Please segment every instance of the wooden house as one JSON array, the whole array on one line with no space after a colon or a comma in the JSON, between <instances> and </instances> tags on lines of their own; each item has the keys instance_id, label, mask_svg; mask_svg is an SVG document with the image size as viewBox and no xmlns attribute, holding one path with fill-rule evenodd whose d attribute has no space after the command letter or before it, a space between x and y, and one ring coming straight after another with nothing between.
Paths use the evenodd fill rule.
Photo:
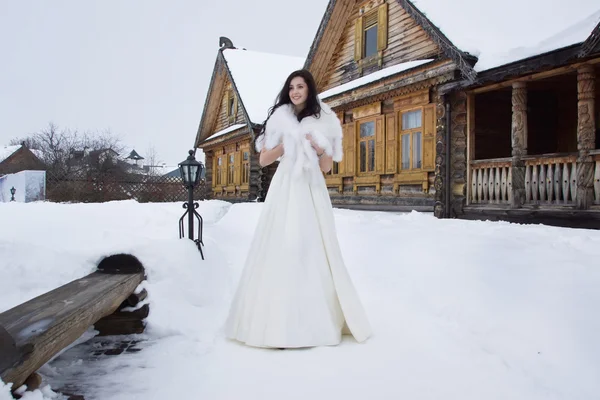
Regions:
<instances>
[{"instance_id":1,"label":"wooden house","mask_svg":"<svg viewBox=\"0 0 600 400\"><path fill-rule=\"evenodd\" d=\"M336 163L326 179L333 204L349 208L386 209L413 209L432 212L437 188L434 184L436 165L436 133L440 124L440 96L437 88L441 85L462 78L473 79L472 63L477 59L458 49L412 2L403 0L331 0L328 6L310 50L305 66L315 77L321 99L330 105L343 123L344 137L344 161Z\"/></svg>"},{"instance_id":2,"label":"wooden house","mask_svg":"<svg viewBox=\"0 0 600 400\"><path fill-rule=\"evenodd\" d=\"M272 165L266 168L261 168L258 161L258 155L254 150L254 135L260 130L288 75L295 70L301 69L304 63L303 58L256 52L236 48L228 38L221 38L220 45L195 142L195 147L203 150L205 154L206 182L212 189L212 197L233 202L260 200L265 198L269 182L277 165Z\"/></svg>"},{"instance_id":3,"label":"wooden house","mask_svg":"<svg viewBox=\"0 0 600 400\"><path fill-rule=\"evenodd\" d=\"M582 6L579 18L570 25L554 26L555 32L537 45L498 54L493 54L493 44L483 47L478 62L474 64L475 78L458 80L437 87L442 100L440 109L446 122L439 131L438 139L439 147L436 180L436 216L540 223L563 226L600 228L600 106L599 102L600 86L596 82L600 69L600 11L591 4L588 9ZM445 27L448 36L461 23L459 19ZM576 3L565 7L579 7ZM521 28L513 25L512 30Z\"/></svg>"}]
</instances>

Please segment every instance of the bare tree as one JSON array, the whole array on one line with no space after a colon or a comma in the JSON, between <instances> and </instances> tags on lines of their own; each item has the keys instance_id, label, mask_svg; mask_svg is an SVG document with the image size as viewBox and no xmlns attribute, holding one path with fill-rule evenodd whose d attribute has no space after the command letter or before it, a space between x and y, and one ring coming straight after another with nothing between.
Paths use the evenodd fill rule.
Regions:
<instances>
[{"instance_id":1,"label":"bare tree","mask_svg":"<svg viewBox=\"0 0 600 400\"><path fill-rule=\"evenodd\" d=\"M108 130L97 132L86 132L82 134L75 130L61 129L52 121L47 127L23 139L15 139L11 143L20 143L25 142L29 147L40 151L42 160L46 165L50 173L61 176L67 176L75 174L88 174L95 171L106 171L108 165L110 170L114 170L118 156L123 150L120 138Z\"/></svg>"},{"instance_id":2,"label":"bare tree","mask_svg":"<svg viewBox=\"0 0 600 400\"><path fill-rule=\"evenodd\" d=\"M158 153L155 147L151 143L146 151L145 157L146 163L149 168L148 173L153 176L160 175L162 170L160 167L162 161L159 157Z\"/></svg>"}]
</instances>

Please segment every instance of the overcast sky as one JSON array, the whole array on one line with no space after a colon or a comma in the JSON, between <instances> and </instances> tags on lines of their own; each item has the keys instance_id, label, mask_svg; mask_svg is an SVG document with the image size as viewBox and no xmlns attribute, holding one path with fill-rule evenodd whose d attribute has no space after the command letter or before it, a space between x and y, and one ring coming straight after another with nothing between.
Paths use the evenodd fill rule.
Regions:
<instances>
[{"instance_id":1,"label":"overcast sky","mask_svg":"<svg viewBox=\"0 0 600 400\"><path fill-rule=\"evenodd\" d=\"M51 120L59 126L83 131L109 129L121 136L127 149L134 148L143 156L150 145L155 147L161 160L173 166L184 159L193 144L218 48L219 36L228 36L236 46L251 50L306 57L327 4L327 0L304 0L297 2L278 0L235 0L225 1L183 0L0 0L0 147L14 138L22 137L45 128Z\"/></svg>"}]
</instances>

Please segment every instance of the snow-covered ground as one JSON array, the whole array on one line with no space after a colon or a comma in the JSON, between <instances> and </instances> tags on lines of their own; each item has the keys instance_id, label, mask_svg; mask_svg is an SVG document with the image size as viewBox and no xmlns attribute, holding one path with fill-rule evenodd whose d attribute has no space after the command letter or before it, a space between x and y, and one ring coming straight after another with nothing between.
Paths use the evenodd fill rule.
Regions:
<instances>
[{"instance_id":1,"label":"snow-covered ground","mask_svg":"<svg viewBox=\"0 0 600 400\"><path fill-rule=\"evenodd\" d=\"M224 339L221 330L262 205L210 201L201 203L199 210L205 218L205 262L189 240L178 240L177 222L183 210L180 204L142 204L128 201L102 204L0 203L0 312L92 271L102 256L124 251L137 255L147 268L151 312L141 351L102 358L93 362L79 361L76 352L71 364L54 362L41 371L51 380L59 381L75 370L87 400L154 399L461 399L588 400L600 397L600 319L597 314L600 304L600 232L512 224L436 219L430 215L417 213L400 214L335 210L336 223L345 260L373 325L374 335L366 344L356 344L350 337L337 347L281 351L249 348ZM25 395L24 400L58 398L48 388ZM0 384L0 399L8 398L8 389Z\"/></svg>"}]
</instances>

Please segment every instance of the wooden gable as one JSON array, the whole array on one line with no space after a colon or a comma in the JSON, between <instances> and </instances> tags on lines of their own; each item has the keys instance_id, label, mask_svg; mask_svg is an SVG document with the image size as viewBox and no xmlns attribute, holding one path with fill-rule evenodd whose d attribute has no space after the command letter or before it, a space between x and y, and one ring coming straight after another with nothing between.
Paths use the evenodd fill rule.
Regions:
<instances>
[{"instance_id":1,"label":"wooden gable","mask_svg":"<svg viewBox=\"0 0 600 400\"><path fill-rule=\"evenodd\" d=\"M211 133L215 133L236 124L246 123L242 108L240 104L239 97L234 88L228 76L226 76L219 103L219 107L215 124Z\"/></svg>"},{"instance_id":2,"label":"wooden gable","mask_svg":"<svg viewBox=\"0 0 600 400\"><path fill-rule=\"evenodd\" d=\"M195 142L195 147L199 147L202 142L215 133L227 128L235 124L245 124L247 123L242 104L239 95L231 79L231 75L227 68L227 64L224 59L221 51L219 51L208 90L204 106L202 117L199 124Z\"/></svg>"},{"instance_id":3,"label":"wooden gable","mask_svg":"<svg viewBox=\"0 0 600 400\"><path fill-rule=\"evenodd\" d=\"M344 30L329 63L323 84L318 90L323 91L361 77L375 71L408 61L438 57L441 53L440 46L432 40L430 36L398 2L393 0L369 0L371 1L357 3L347 19ZM367 45L365 41L367 28L376 25L376 54L366 55L365 50Z\"/></svg>"}]
</instances>

